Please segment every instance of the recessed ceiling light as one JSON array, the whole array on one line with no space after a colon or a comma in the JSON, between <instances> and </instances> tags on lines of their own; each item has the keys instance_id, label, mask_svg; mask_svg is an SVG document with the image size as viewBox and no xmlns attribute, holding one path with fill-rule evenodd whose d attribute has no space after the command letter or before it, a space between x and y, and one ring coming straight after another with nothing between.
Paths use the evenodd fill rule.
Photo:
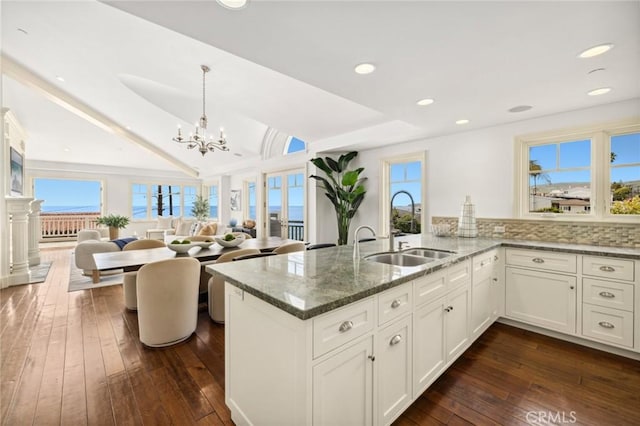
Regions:
<instances>
[{"instance_id":1,"label":"recessed ceiling light","mask_svg":"<svg viewBox=\"0 0 640 426\"><path fill-rule=\"evenodd\" d=\"M602 87L604 88L599 88L592 90L586 93L590 96L596 96L605 94L610 92L612 89L608 87Z\"/></svg>"},{"instance_id":2,"label":"recessed ceiling light","mask_svg":"<svg viewBox=\"0 0 640 426\"><path fill-rule=\"evenodd\" d=\"M509 109L508 112L514 113L523 112L532 109L532 106L526 105L518 105L520 106L516 106Z\"/></svg>"},{"instance_id":3,"label":"recessed ceiling light","mask_svg":"<svg viewBox=\"0 0 640 426\"><path fill-rule=\"evenodd\" d=\"M602 54L612 49L614 45L611 43L606 43L600 45L594 46L585 50L578 54L578 58L589 58L597 56Z\"/></svg>"},{"instance_id":4,"label":"recessed ceiling light","mask_svg":"<svg viewBox=\"0 0 640 426\"><path fill-rule=\"evenodd\" d=\"M248 0L216 0L219 4L228 9L234 10L238 10L243 8L247 6L248 2Z\"/></svg>"},{"instance_id":5,"label":"recessed ceiling light","mask_svg":"<svg viewBox=\"0 0 640 426\"><path fill-rule=\"evenodd\" d=\"M60 76L56 76L56 79L61 82L65 82L65 79L64 78Z\"/></svg>"},{"instance_id":6,"label":"recessed ceiling light","mask_svg":"<svg viewBox=\"0 0 640 426\"><path fill-rule=\"evenodd\" d=\"M70 148L68 147L66 147L62 150L65 152L70 152Z\"/></svg>"},{"instance_id":7,"label":"recessed ceiling light","mask_svg":"<svg viewBox=\"0 0 640 426\"><path fill-rule=\"evenodd\" d=\"M357 74L361 74L363 75L372 73L376 69L375 65L374 65L370 63L361 63L354 68L354 70Z\"/></svg>"},{"instance_id":8,"label":"recessed ceiling light","mask_svg":"<svg viewBox=\"0 0 640 426\"><path fill-rule=\"evenodd\" d=\"M456 121L456 124L460 125L467 124L470 122L468 119L461 119Z\"/></svg>"},{"instance_id":9,"label":"recessed ceiling light","mask_svg":"<svg viewBox=\"0 0 640 426\"><path fill-rule=\"evenodd\" d=\"M422 99L416 102L417 105L421 106L425 106L430 105L434 103L434 99L428 98L424 98L426 99Z\"/></svg>"}]
</instances>

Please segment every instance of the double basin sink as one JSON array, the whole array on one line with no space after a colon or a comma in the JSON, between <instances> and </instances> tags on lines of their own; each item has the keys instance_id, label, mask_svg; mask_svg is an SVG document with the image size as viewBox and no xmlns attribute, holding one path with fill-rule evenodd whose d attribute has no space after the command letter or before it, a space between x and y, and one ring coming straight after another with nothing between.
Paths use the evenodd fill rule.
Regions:
<instances>
[{"instance_id":1,"label":"double basin sink","mask_svg":"<svg viewBox=\"0 0 640 426\"><path fill-rule=\"evenodd\" d=\"M411 248L398 252L389 252L377 253L365 256L365 260L397 266L408 267L420 266L434 261L440 259L446 258L455 254L455 252L426 248Z\"/></svg>"}]
</instances>

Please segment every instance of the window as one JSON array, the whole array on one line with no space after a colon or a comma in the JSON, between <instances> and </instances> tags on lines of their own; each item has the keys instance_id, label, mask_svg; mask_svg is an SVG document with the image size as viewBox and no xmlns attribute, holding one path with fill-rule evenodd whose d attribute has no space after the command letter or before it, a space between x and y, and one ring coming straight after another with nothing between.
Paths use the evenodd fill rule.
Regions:
<instances>
[{"instance_id":1,"label":"window","mask_svg":"<svg viewBox=\"0 0 640 426\"><path fill-rule=\"evenodd\" d=\"M195 202L197 194L196 187L192 186L184 186L183 189L184 211L183 216L189 218L193 217L192 211L194 202Z\"/></svg>"},{"instance_id":2,"label":"window","mask_svg":"<svg viewBox=\"0 0 640 426\"><path fill-rule=\"evenodd\" d=\"M640 216L640 123L627 122L581 129L558 135L549 134L516 138L516 155L519 161L516 171L516 182L519 201L517 207L517 217L539 217L576 220L584 219L617 220L615 221L637 220Z\"/></svg>"},{"instance_id":3,"label":"window","mask_svg":"<svg viewBox=\"0 0 640 426\"><path fill-rule=\"evenodd\" d=\"M257 220L256 210L257 206L256 189L256 181L246 181L245 184L246 204L248 207L248 219Z\"/></svg>"},{"instance_id":4,"label":"window","mask_svg":"<svg viewBox=\"0 0 640 426\"><path fill-rule=\"evenodd\" d=\"M193 203L197 194L196 187L192 186L173 185L163 184L145 184L133 183L131 187L131 204L132 218L143 220L154 219L160 216L163 217L171 216L178 217L184 214L185 216L190 217Z\"/></svg>"},{"instance_id":5,"label":"window","mask_svg":"<svg viewBox=\"0 0 640 426\"><path fill-rule=\"evenodd\" d=\"M393 228L403 233L421 233L424 219L422 200L424 199L424 183L423 179L424 173L424 154L420 153L396 158L387 159L383 161L383 186L389 189L383 192L381 199L382 222L380 228L384 234L389 233L389 222L393 221ZM415 207L415 214L412 218L412 199ZM389 212L392 198L393 198L393 210ZM398 191L406 191L411 197L405 193Z\"/></svg>"},{"instance_id":6,"label":"window","mask_svg":"<svg viewBox=\"0 0 640 426\"><path fill-rule=\"evenodd\" d=\"M42 213L57 214L78 214L87 213L97 215L101 214L101 181L87 181L58 179L34 178L34 195L36 199L44 200L41 209Z\"/></svg>"},{"instance_id":7,"label":"window","mask_svg":"<svg viewBox=\"0 0 640 426\"><path fill-rule=\"evenodd\" d=\"M217 220L219 216L218 217L219 208L219 204L218 185L209 186L209 196L210 212L209 217L213 219L213 220Z\"/></svg>"},{"instance_id":8,"label":"window","mask_svg":"<svg viewBox=\"0 0 640 426\"><path fill-rule=\"evenodd\" d=\"M569 212L580 214L589 213L591 205L591 139L536 145L530 145L528 161L529 167L529 212L552 212L556 213Z\"/></svg>"},{"instance_id":9,"label":"window","mask_svg":"<svg viewBox=\"0 0 640 426\"><path fill-rule=\"evenodd\" d=\"M640 132L633 133L614 135L610 138L610 166L609 185L610 191L609 198L611 201L610 213L614 215L627 214L631 214L640 215Z\"/></svg>"},{"instance_id":10,"label":"window","mask_svg":"<svg viewBox=\"0 0 640 426\"><path fill-rule=\"evenodd\" d=\"M303 141L297 138L292 136L293 137L290 137L287 143L284 151L284 155L286 155L298 152L302 152L306 151L306 143Z\"/></svg>"}]
</instances>

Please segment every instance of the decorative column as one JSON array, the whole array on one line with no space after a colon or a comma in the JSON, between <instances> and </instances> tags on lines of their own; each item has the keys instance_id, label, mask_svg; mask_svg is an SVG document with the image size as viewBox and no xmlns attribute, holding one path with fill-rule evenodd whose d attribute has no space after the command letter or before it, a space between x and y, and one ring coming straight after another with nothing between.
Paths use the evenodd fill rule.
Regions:
<instances>
[{"instance_id":1,"label":"decorative column","mask_svg":"<svg viewBox=\"0 0 640 426\"><path fill-rule=\"evenodd\" d=\"M42 236L40 212L41 212L41 206L44 200L33 200L30 204L30 211L28 221L29 226L28 247L28 262L29 266L40 265L40 257L39 242Z\"/></svg>"},{"instance_id":2,"label":"decorative column","mask_svg":"<svg viewBox=\"0 0 640 426\"><path fill-rule=\"evenodd\" d=\"M29 233L28 224L30 209L30 204L33 198L21 197L6 197L7 212L11 219L10 229L11 239L11 273L9 276L9 286L28 283L30 280L30 274L28 258Z\"/></svg>"}]
</instances>

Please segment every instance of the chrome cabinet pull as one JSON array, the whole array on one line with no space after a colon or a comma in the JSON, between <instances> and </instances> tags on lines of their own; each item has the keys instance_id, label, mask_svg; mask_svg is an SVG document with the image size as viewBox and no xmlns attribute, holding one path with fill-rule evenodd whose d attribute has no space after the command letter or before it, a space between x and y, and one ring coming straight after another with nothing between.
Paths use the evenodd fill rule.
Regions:
<instances>
[{"instance_id":1,"label":"chrome cabinet pull","mask_svg":"<svg viewBox=\"0 0 640 426\"><path fill-rule=\"evenodd\" d=\"M605 291L603 291L598 294L602 297L609 298L615 298L615 294Z\"/></svg>"},{"instance_id":2,"label":"chrome cabinet pull","mask_svg":"<svg viewBox=\"0 0 640 426\"><path fill-rule=\"evenodd\" d=\"M602 321L598 323L601 327L609 329L613 329L615 327L614 325L610 323L605 321Z\"/></svg>"},{"instance_id":3,"label":"chrome cabinet pull","mask_svg":"<svg viewBox=\"0 0 640 426\"><path fill-rule=\"evenodd\" d=\"M533 257L532 262L540 264L544 263L544 259L540 258L534 258Z\"/></svg>"},{"instance_id":4,"label":"chrome cabinet pull","mask_svg":"<svg viewBox=\"0 0 640 426\"><path fill-rule=\"evenodd\" d=\"M369 359L373 362L375 361L375 356L373 355L369 355L368 358Z\"/></svg>"},{"instance_id":5,"label":"chrome cabinet pull","mask_svg":"<svg viewBox=\"0 0 640 426\"><path fill-rule=\"evenodd\" d=\"M615 268L612 267L607 265L605 265L598 268L602 271L607 272L615 272Z\"/></svg>"},{"instance_id":6,"label":"chrome cabinet pull","mask_svg":"<svg viewBox=\"0 0 640 426\"><path fill-rule=\"evenodd\" d=\"M390 346L393 346L401 342L402 340L402 336L400 335L396 335L392 337L389 343Z\"/></svg>"},{"instance_id":7,"label":"chrome cabinet pull","mask_svg":"<svg viewBox=\"0 0 640 426\"><path fill-rule=\"evenodd\" d=\"M395 309L401 306L401 304L399 300L395 299L391 304L391 308Z\"/></svg>"},{"instance_id":8,"label":"chrome cabinet pull","mask_svg":"<svg viewBox=\"0 0 640 426\"><path fill-rule=\"evenodd\" d=\"M499 259L497 255L494 256L494 261L498 261Z\"/></svg>"},{"instance_id":9,"label":"chrome cabinet pull","mask_svg":"<svg viewBox=\"0 0 640 426\"><path fill-rule=\"evenodd\" d=\"M575 287L574 286L570 286L570 288L572 291Z\"/></svg>"},{"instance_id":10,"label":"chrome cabinet pull","mask_svg":"<svg viewBox=\"0 0 640 426\"><path fill-rule=\"evenodd\" d=\"M446 312L449 312L453 310L453 306L449 306L444 309Z\"/></svg>"},{"instance_id":11,"label":"chrome cabinet pull","mask_svg":"<svg viewBox=\"0 0 640 426\"><path fill-rule=\"evenodd\" d=\"M353 322L351 321L345 321L340 325L339 330L342 333L346 332L349 330L353 328Z\"/></svg>"}]
</instances>

